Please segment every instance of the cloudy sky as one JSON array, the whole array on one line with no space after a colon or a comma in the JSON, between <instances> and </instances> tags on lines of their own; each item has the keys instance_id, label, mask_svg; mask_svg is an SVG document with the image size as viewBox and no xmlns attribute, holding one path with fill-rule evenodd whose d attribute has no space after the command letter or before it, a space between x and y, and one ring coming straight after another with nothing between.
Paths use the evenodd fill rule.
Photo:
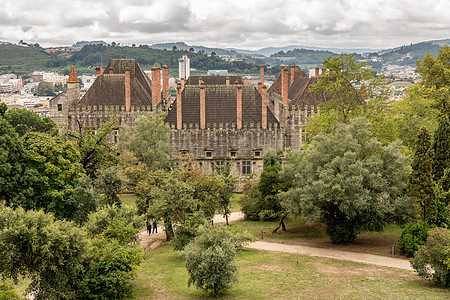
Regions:
<instances>
[{"instance_id":1,"label":"cloudy sky","mask_svg":"<svg viewBox=\"0 0 450 300\"><path fill-rule=\"evenodd\" d=\"M286 46L291 44L330 47L354 47L387 48L421 41L446 38L450 38L450 1L446 0L260 0L233 0L229 1L205 0L28 0L0 0L1 7L0 18L0 40L16 43L20 40L27 42L37 42L44 46L69 45L82 40L100 40L125 44L148 44L183 41L191 45L203 45L213 47L232 47L254 49L270 46Z\"/></svg>"}]
</instances>

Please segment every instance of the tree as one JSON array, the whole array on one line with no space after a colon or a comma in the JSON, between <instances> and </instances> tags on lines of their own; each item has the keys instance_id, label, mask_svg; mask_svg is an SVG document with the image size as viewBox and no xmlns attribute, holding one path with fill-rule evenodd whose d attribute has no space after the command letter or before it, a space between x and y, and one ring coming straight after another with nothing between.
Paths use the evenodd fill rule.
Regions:
<instances>
[{"instance_id":1,"label":"tree","mask_svg":"<svg viewBox=\"0 0 450 300\"><path fill-rule=\"evenodd\" d=\"M1 102L0 105L0 116L3 117L4 117L5 114L8 109L7 105L3 102Z\"/></svg>"},{"instance_id":2,"label":"tree","mask_svg":"<svg viewBox=\"0 0 450 300\"><path fill-rule=\"evenodd\" d=\"M79 155L73 143L69 141L64 142L60 137L37 132L29 132L23 138L24 148L26 149L27 157L26 163L28 179L28 189L32 188L32 195L21 205L26 209L36 209L43 208L48 212L53 212L57 218L70 218L75 212L73 207L69 207L67 201L80 180L84 175L84 171L78 161Z\"/></svg>"},{"instance_id":3,"label":"tree","mask_svg":"<svg viewBox=\"0 0 450 300\"><path fill-rule=\"evenodd\" d=\"M436 182L440 180L443 176L446 169L450 168L450 123L449 119L447 115L443 115L439 120L439 124L437 129L434 134L434 139L433 143L432 148L434 152L433 169L433 178ZM450 187L448 182L443 182L443 187L444 191L448 191Z\"/></svg>"},{"instance_id":4,"label":"tree","mask_svg":"<svg viewBox=\"0 0 450 300\"><path fill-rule=\"evenodd\" d=\"M238 180L231 175L231 168L233 164L229 163L222 166L215 166L217 175L220 179L224 182L225 186L223 193L221 194L219 202L220 210L226 220L226 225L228 225L228 218L231 213L230 200L234 193Z\"/></svg>"},{"instance_id":5,"label":"tree","mask_svg":"<svg viewBox=\"0 0 450 300\"><path fill-rule=\"evenodd\" d=\"M433 166L433 152L431 146L431 138L428 132L425 128L422 128L417 140L416 149L413 159L412 166L412 172L409 179L409 193L416 203L416 208L420 219L423 221L433 222L436 216L436 200L434 196L434 184L432 176Z\"/></svg>"},{"instance_id":6,"label":"tree","mask_svg":"<svg viewBox=\"0 0 450 300\"><path fill-rule=\"evenodd\" d=\"M10 205L19 205L25 201L29 195L29 190L27 186L26 155L23 144L19 137L13 128L4 118L0 116L0 200L5 200Z\"/></svg>"},{"instance_id":7,"label":"tree","mask_svg":"<svg viewBox=\"0 0 450 300\"><path fill-rule=\"evenodd\" d=\"M54 96L55 94L54 87L52 83L44 81L40 81L38 85L37 90L36 89L37 96Z\"/></svg>"},{"instance_id":8,"label":"tree","mask_svg":"<svg viewBox=\"0 0 450 300\"><path fill-rule=\"evenodd\" d=\"M100 169L116 165L119 162L117 150L115 149L110 141L111 134L117 128L113 121L102 123L100 129L99 127L95 133L91 128L83 127L80 122L78 129L74 131L66 131L65 134L66 139L73 141L77 149L80 154L79 161L88 176L93 179L97 178Z\"/></svg>"},{"instance_id":9,"label":"tree","mask_svg":"<svg viewBox=\"0 0 450 300\"><path fill-rule=\"evenodd\" d=\"M66 221L56 221L53 215L47 214L42 211L25 211L21 207L13 209L0 204L0 274L7 278L12 278L16 283L20 275L32 279L27 291L34 293L36 299L70 299L74 297L77 276L83 268L83 260L88 251L87 242L81 229Z\"/></svg>"},{"instance_id":10,"label":"tree","mask_svg":"<svg viewBox=\"0 0 450 300\"><path fill-rule=\"evenodd\" d=\"M140 117L135 120L135 126L132 128L125 128L121 133L119 137L119 147L122 149L127 149L134 153L137 158L148 166L151 170L164 169L168 169L172 161L172 150L169 144L170 134L170 128L168 124L164 122L165 117L165 113L159 112L156 114L150 114Z\"/></svg>"},{"instance_id":11,"label":"tree","mask_svg":"<svg viewBox=\"0 0 450 300\"><path fill-rule=\"evenodd\" d=\"M355 119L352 123L339 125L334 134L318 134L306 149L298 153L294 152L287 154L286 162L283 166L283 176L288 179L290 187L287 191L279 194L282 206L292 215L306 217L309 223L322 218L325 222L327 233L333 244L345 244L354 240L357 234L363 230L376 231L381 231L386 223L392 220L398 214L408 214L410 204L405 197L398 197L405 186L407 157L401 153L401 142L395 142L385 146L371 136L371 126L365 119Z\"/></svg>"},{"instance_id":12,"label":"tree","mask_svg":"<svg viewBox=\"0 0 450 300\"><path fill-rule=\"evenodd\" d=\"M15 109L11 110L7 110L4 116L10 124L20 136L24 135L27 132L34 131L48 133L57 125L48 117L41 117L36 113L27 109Z\"/></svg>"},{"instance_id":13,"label":"tree","mask_svg":"<svg viewBox=\"0 0 450 300\"><path fill-rule=\"evenodd\" d=\"M97 185L104 195L104 203L110 205L116 205L121 206L121 201L118 196L123 187L123 180L118 172L117 168L112 167L106 168L101 170L97 181Z\"/></svg>"},{"instance_id":14,"label":"tree","mask_svg":"<svg viewBox=\"0 0 450 300\"><path fill-rule=\"evenodd\" d=\"M420 74L422 78L422 82L420 88L433 102L435 107L439 110L441 114L450 114L450 74L449 76L450 68L450 46L445 46L439 49L439 53L435 59L429 52L422 60L418 60L416 64L417 65L416 72Z\"/></svg>"},{"instance_id":15,"label":"tree","mask_svg":"<svg viewBox=\"0 0 450 300\"><path fill-rule=\"evenodd\" d=\"M226 290L230 289L233 284L237 282L236 272L237 266L234 260L237 251L246 243L250 241L249 237L230 234L226 227L205 225L199 228L199 235L185 248L186 267L189 274L188 286L193 284L198 288L207 291L211 291L215 295Z\"/></svg>"}]
</instances>

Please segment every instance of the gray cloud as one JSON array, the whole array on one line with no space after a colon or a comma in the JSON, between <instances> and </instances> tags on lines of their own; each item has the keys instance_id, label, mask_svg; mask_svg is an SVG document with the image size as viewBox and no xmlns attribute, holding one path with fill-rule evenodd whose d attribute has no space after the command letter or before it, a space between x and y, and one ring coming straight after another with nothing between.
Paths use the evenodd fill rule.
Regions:
<instances>
[{"instance_id":1,"label":"gray cloud","mask_svg":"<svg viewBox=\"0 0 450 300\"><path fill-rule=\"evenodd\" d=\"M2 6L4 13L0 14L0 38L16 43L20 39L30 42L38 42L43 45L53 45L70 44L79 40L102 39L108 42L115 41L123 44L185 41L190 44L220 47L241 47L255 48L296 44L337 47L390 47L413 42L450 37L450 20L447 16L450 9L450 2L443 0L424 0L418 1L396 0L375 0L371 1L349 0L323 0L319 1L305 0L246 0L213 1L201 0L98 0L94 1L82 0L60 1L36 0L2 0Z\"/></svg>"}]
</instances>

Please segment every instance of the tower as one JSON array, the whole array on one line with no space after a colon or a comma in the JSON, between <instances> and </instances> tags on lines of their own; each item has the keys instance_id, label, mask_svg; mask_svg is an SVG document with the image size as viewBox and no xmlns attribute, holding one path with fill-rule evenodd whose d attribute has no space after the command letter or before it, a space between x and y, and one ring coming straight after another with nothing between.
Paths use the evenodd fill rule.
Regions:
<instances>
[{"instance_id":1,"label":"tower","mask_svg":"<svg viewBox=\"0 0 450 300\"><path fill-rule=\"evenodd\" d=\"M188 79L190 76L190 60L185 54L182 58L178 59L179 65L179 79L183 78Z\"/></svg>"}]
</instances>

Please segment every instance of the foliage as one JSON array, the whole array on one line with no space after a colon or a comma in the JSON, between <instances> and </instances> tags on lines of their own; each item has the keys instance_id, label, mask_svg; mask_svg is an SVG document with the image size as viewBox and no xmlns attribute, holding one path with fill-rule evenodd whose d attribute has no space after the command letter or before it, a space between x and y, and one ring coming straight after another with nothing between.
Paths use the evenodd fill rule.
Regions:
<instances>
[{"instance_id":1,"label":"foliage","mask_svg":"<svg viewBox=\"0 0 450 300\"><path fill-rule=\"evenodd\" d=\"M232 197L238 183L238 179L231 175L231 170L232 164L228 163L222 166L215 166L216 174L223 182L224 186L222 194L220 195L219 204L220 210L226 220L226 224L228 225L228 217L231 213L231 207L230 200Z\"/></svg>"},{"instance_id":2,"label":"foliage","mask_svg":"<svg viewBox=\"0 0 450 300\"><path fill-rule=\"evenodd\" d=\"M282 206L291 214L295 216L304 216L310 223L320 218L325 221L327 228L327 233L333 243L347 243L353 241L361 230L376 231L381 231L386 223L393 220L397 213L408 215L410 205L407 198L397 198L404 188L407 171L407 157L401 153L401 143L395 142L385 146L372 137L371 126L365 119L356 119L352 123L339 126L334 134L318 134L307 148L299 153L293 152L287 154L286 161L283 165L282 176L288 181L291 186L287 191L279 194Z\"/></svg>"},{"instance_id":3,"label":"foliage","mask_svg":"<svg viewBox=\"0 0 450 300\"><path fill-rule=\"evenodd\" d=\"M132 128L126 128L122 130L119 139L119 146L129 150L134 153L138 160L146 164L151 170L164 169L168 169L172 160L172 150L169 144L170 132L170 128L168 124L164 122L166 114L163 112L159 112L155 114L150 113L135 120L135 126Z\"/></svg>"},{"instance_id":4,"label":"foliage","mask_svg":"<svg viewBox=\"0 0 450 300\"><path fill-rule=\"evenodd\" d=\"M186 267L189 274L188 286L193 284L198 288L207 291L211 291L215 296L220 292L228 290L237 280L236 274L237 268L234 258L237 250L241 248L244 241L237 240L234 235L223 226L216 226L204 225L199 228L199 234L185 249Z\"/></svg>"},{"instance_id":5,"label":"foliage","mask_svg":"<svg viewBox=\"0 0 450 300\"><path fill-rule=\"evenodd\" d=\"M81 230L69 222L55 220L53 216L42 211L26 211L19 207L14 210L0 204L0 272L4 278L12 278L16 283L19 276L25 276L32 279L27 291L35 294L36 299L69 299L74 297L74 286L77 275L82 269L82 263L87 251L87 241Z\"/></svg>"},{"instance_id":6,"label":"foliage","mask_svg":"<svg viewBox=\"0 0 450 300\"><path fill-rule=\"evenodd\" d=\"M97 184L98 188L104 195L104 204L112 205L117 204L115 205L121 206L121 202L118 195L121 191L123 187L124 181L118 172L117 168L113 167L109 167L101 170L97 180Z\"/></svg>"},{"instance_id":7,"label":"foliage","mask_svg":"<svg viewBox=\"0 0 450 300\"><path fill-rule=\"evenodd\" d=\"M439 120L439 124L437 129L434 134L434 140L432 146L434 152L433 169L433 179L438 182L444 175L445 170L450 167L450 123L449 119L447 115L443 115ZM450 187L449 179L442 181L442 186L444 191L448 191Z\"/></svg>"},{"instance_id":8,"label":"foliage","mask_svg":"<svg viewBox=\"0 0 450 300\"><path fill-rule=\"evenodd\" d=\"M411 263L414 269L415 269L419 276L430 279L434 283L442 287L450 287L450 230L443 228L435 228L430 232L425 245L421 246L415 255Z\"/></svg>"},{"instance_id":9,"label":"foliage","mask_svg":"<svg viewBox=\"0 0 450 300\"><path fill-rule=\"evenodd\" d=\"M56 125L49 117L44 117L42 118L36 113L27 109L14 109L12 110L8 110L5 114L6 119L20 136L24 135L26 132L33 131L41 132L45 133L49 133Z\"/></svg>"},{"instance_id":10,"label":"foliage","mask_svg":"<svg viewBox=\"0 0 450 300\"><path fill-rule=\"evenodd\" d=\"M450 114L450 50L450 46L444 46L439 51L439 53L435 59L429 52L422 60L417 61L417 65L416 72L420 74L422 78L422 83L420 88L424 95L430 99L441 114Z\"/></svg>"},{"instance_id":11,"label":"foliage","mask_svg":"<svg viewBox=\"0 0 450 300\"><path fill-rule=\"evenodd\" d=\"M37 96L54 96L55 94L55 90L53 84L49 82L44 81L40 81L38 85L37 90L36 89Z\"/></svg>"},{"instance_id":12,"label":"foliage","mask_svg":"<svg viewBox=\"0 0 450 300\"><path fill-rule=\"evenodd\" d=\"M92 128L83 127L80 123L77 130L73 131L66 131L65 134L66 138L73 141L80 154L79 161L88 176L93 179L97 177L100 169L116 165L119 161L117 157L117 151L109 140L111 134L116 128L113 121L102 123L100 128L97 129L97 133L93 132Z\"/></svg>"},{"instance_id":13,"label":"foliage","mask_svg":"<svg viewBox=\"0 0 450 300\"><path fill-rule=\"evenodd\" d=\"M104 240L102 239L95 239L91 244L88 258L85 263L83 273L79 275L79 280L77 283L77 299L127 299L131 290L131 280L134 276L137 268L142 259L139 245L126 247L121 244L119 240L111 239Z\"/></svg>"},{"instance_id":14,"label":"foliage","mask_svg":"<svg viewBox=\"0 0 450 300\"><path fill-rule=\"evenodd\" d=\"M19 300L21 299L15 292L13 287L5 283L1 283L0 286L0 300Z\"/></svg>"},{"instance_id":15,"label":"foliage","mask_svg":"<svg viewBox=\"0 0 450 300\"><path fill-rule=\"evenodd\" d=\"M100 202L100 197L97 193L93 188L92 180L87 176L83 176L78 182L76 186L72 191L69 198L66 199L65 206L67 212L66 216L78 224L82 224L87 221L88 215L96 210Z\"/></svg>"},{"instance_id":16,"label":"foliage","mask_svg":"<svg viewBox=\"0 0 450 300\"><path fill-rule=\"evenodd\" d=\"M7 103L1 102L0 105L0 116L3 117L4 117L5 114L8 109L7 105L5 104Z\"/></svg>"},{"instance_id":17,"label":"foliage","mask_svg":"<svg viewBox=\"0 0 450 300\"><path fill-rule=\"evenodd\" d=\"M30 132L23 137L24 147L27 151L28 184L28 188L33 190L32 195L28 197L27 202L22 204L25 209L38 208L43 208L48 212L53 212L57 218L70 218L74 212L66 207L66 202L79 180L84 174L82 166L77 162L79 155L74 146L70 141L65 142L60 138L56 136L54 137L44 133L34 132Z\"/></svg>"},{"instance_id":18,"label":"foliage","mask_svg":"<svg viewBox=\"0 0 450 300\"><path fill-rule=\"evenodd\" d=\"M263 157L264 167L269 166L275 166L280 165L279 153L280 152L274 149L269 149L264 153Z\"/></svg>"},{"instance_id":19,"label":"foliage","mask_svg":"<svg viewBox=\"0 0 450 300\"><path fill-rule=\"evenodd\" d=\"M20 204L26 201L28 194L26 175L26 168L25 164L26 160L26 154L22 142L12 127L4 118L0 116L0 200L4 200L9 204Z\"/></svg>"},{"instance_id":20,"label":"foliage","mask_svg":"<svg viewBox=\"0 0 450 300\"><path fill-rule=\"evenodd\" d=\"M442 186L442 182L446 182L449 175L450 170L448 169L444 172L444 176L440 180L435 183L434 189L434 193L436 201L436 217L435 224L437 227L441 227L450 228L450 203L448 199L450 198L450 191L444 191Z\"/></svg>"},{"instance_id":21,"label":"foliage","mask_svg":"<svg viewBox=\"0 0 450 300\"><path fill-rule=\"evenodd\" d=\"M425 222L420 222L418 223L409 223L406 227L402 232L400 238L398 242L399 246L399 250L408 257L413 257L415 252L418 250L419 246L425 245L428 236L428 232L434 228Z\"/></svg>"},{"instance_id":22,"label":"foliage","mask_svg":"<svg viewBox=\"0 0 450 300\"><path fill-rule=\"evenodd\" d=\"M434 185L432 177L433 159L433 154L431 146L430 136L428 132L424 127L419 134L415 152L412 164L412 172L409 178L409 195L415 200L417 212L420 220L425 221L434 222L436 215L436 200L434 196Z\"/></svg>"}]
</instances>

